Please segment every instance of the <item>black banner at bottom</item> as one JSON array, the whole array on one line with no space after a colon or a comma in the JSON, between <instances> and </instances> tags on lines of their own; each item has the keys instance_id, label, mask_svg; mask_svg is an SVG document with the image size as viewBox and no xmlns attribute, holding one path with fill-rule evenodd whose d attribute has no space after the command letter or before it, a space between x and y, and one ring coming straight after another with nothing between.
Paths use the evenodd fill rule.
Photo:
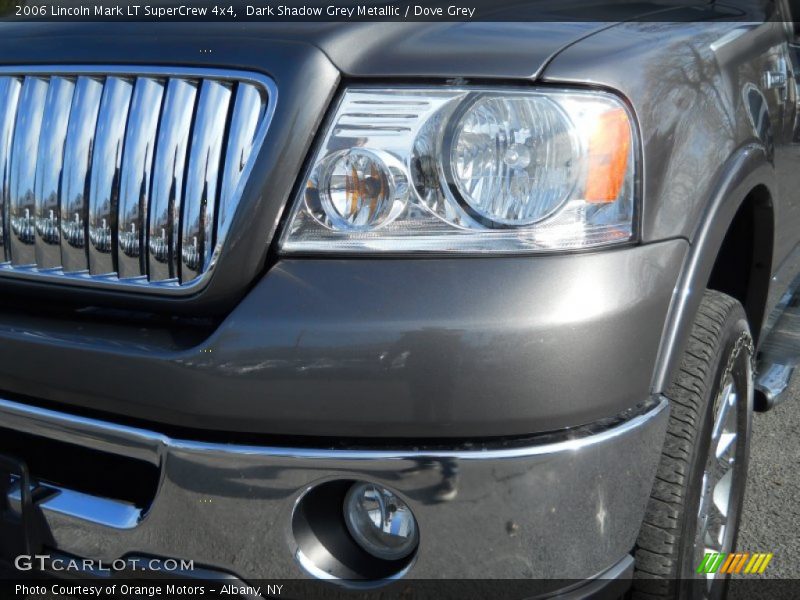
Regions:
<instances>
[{"instance_id":1,"label":"black banner at bottom","mask_svg":"<svg viewBox=\"0 0 800 600\"><path fill-rule=\"evenodd\" d=\"M631 580L497 580L475 579L445 580L403 580L372 588L353 582L347 584L308 580L268 580L243 583L237 580L173 580L169 579L125 580L114 578L80 579L76 580L45 578L10 579L0 577L0 598L24 600L77 600L89 598L134 600L155 598L171 600L185 600L189 598L219 599L242 598L280 598L295 600L515 600L539 598L623 598L631 584ZM728 580L728 600L793 599L800 597L800 579L741 578ZM700 588L683 585L680 596L691 599L704 597Z\"/></svg>"}]
</instances>

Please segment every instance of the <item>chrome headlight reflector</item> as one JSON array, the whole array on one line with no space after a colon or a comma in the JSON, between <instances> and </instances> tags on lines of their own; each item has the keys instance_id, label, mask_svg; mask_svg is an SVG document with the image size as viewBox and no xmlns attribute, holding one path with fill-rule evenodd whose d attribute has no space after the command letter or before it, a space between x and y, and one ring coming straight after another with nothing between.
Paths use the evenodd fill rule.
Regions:
<instances>
[{"instance_id":1,"label":"chrome headlight reflector","mask_svg":"<svg viewBox=\"0 0 800 600\"><path fill-rule=\"evenodd\" d=\"M543 220L560 208L573 191L577 176L575 158L581 152L567 114L555 102L544 96L509 96L492 94L481 97L469 106L453 128L448 155L451 180L455 183L458 197L463 200L463 207L477 220L489 226L527 226Z\"/></svg>"},{"instance_id":2,"label":"chrome headlight reflector","mask_svg":"<svg viewBox=\"0 0 800 600\"><path fill-rule=\"evenodd\" d=\"M632 238L637 175L638 142L630 112L616 96L601 91L533 89L438 88L420 89L351 88L345 92L311 166L301 197L296 200L280 245L283 253L358 252L376 253L437 252L503 253L572 250L629 242Z\"/></svg>"}]
</instances>

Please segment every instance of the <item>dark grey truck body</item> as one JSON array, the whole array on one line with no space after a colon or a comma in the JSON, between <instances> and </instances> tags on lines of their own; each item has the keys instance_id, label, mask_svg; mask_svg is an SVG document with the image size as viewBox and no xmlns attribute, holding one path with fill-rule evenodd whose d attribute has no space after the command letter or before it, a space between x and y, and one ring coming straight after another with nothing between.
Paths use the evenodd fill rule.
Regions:
<instances>
[{"instance_id":1,"label":"dark grey truck body","mask_svg":"<svg viewBox=\"0 0 800 600\"><path fill-rule=\"evenodd\" d=\"M422 541L408 577L590 578L614 568L626 570L658 462L668 409L661 395L674 371L703 289L709 284L742 300L757 340L768 334L769 317L800 271L800 155L793 29L787 12L761 15L768 23L735 23L705 7L700 21L676 23L667 18L614 23L266 24L0 24L0 66L10 68L115 65L232 69L268 75L279 92L274 115L210 280L187 296L163 296L52 283L0 273L0 427L148 465L158 473L146 506L121 510L111 500L105 515L78 508L45 507L53 549L75 556L111 560L135 553L184 559L247 579L303 576L290 524L293 505L309 486L328 479L369 479L388 484L407 498L419 520ZM641 141L641 183L636 243L608 250L550 255L504 256L282 257L276 242L324 118L346 85L354 82L603 88L621 96L633 112ZM450 503L435 500L449 461L459 465L459 494ZM769 85L764 75L781 67L788 78L784 86Z\"/></svg>"}]
</instances>

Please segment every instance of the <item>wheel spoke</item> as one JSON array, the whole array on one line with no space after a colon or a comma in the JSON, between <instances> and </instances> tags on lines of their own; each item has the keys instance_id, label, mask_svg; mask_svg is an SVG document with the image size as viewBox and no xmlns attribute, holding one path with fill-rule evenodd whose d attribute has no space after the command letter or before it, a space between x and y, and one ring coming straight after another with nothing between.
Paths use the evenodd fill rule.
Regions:
<instances>
[{"instance_id":1,"label":"wheel spoke","mask_svg":"<svg viewBox=\"0 0 800 600\"><path fill-rule=\"evenodd\" d=\"M724 462L730 464L730 462L735 456L725 456L726 452L734 446L738 434L734 432L723 432L720 437L716 447L715 454L716 458L724 459Z\"/></svg>"},{"instance_id":2,"label":"wheel spoke","mask_svg":"<svg viewBox=\"0 0 800 600\"><path fill-rule=\"evenodd\" d=\"M701 560L704 553L722 553L730 551L729 520L731 516L731 506L737 451L742 440L738 430L739 394L734 380L727 376L714 403L714 418L711 433L709 453L703 475L702 488L698 511L697 530L695 541L695 553ZM720 573L706 573L701 576L708 581L709 590L715 578L719 577Z\"/></svg>"},{"instance_id":3,"label":"wheel spoke","mask_svg":"<svg viewBox=\"0 0 800 600\"><path fill-rule=\"evenodd\" d=\"M715 417L714 427L712 433L712 440L716 441L719 439L728 421L728 417L731 413L735 414L736 396L732 381L726 385L721 392L718 403L718 412Z\"/></svg>"},{"instance_id":4,"label":"wheel spoke","mask_svg":"<svg viewBox=\"0 0 800 600\"><path fill-rule=\"evenodd\" d=\"M729 469L715 485L713 492L713 506L723 517L727 517L728 513L731 493L732 489L733 469Z\"/></svg>"}]
</instances>

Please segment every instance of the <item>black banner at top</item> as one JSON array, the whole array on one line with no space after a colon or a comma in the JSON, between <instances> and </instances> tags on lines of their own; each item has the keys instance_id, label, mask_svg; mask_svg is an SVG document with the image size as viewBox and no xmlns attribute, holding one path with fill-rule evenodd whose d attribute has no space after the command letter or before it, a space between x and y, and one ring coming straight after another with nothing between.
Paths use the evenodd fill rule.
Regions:
<instances>
[{"instance_id":1,"label":"black banner at top","mask_svg":"<svg viewBox=\"0 0 800 600\"><path fill-rule=\"evenodd\" d=\"M176 22L210 21L229 22L345 22L386 21L390 22L483 21L599 21L616 22L630 20L683 22L694 21L724 20L750 22L773 18L770 0L733 0L711 3L706 0L564 0L424 0L403 1L383 0L65 0L0 0L0 20L36 22L51 21Z\"/></svg>"}]
</instances>

